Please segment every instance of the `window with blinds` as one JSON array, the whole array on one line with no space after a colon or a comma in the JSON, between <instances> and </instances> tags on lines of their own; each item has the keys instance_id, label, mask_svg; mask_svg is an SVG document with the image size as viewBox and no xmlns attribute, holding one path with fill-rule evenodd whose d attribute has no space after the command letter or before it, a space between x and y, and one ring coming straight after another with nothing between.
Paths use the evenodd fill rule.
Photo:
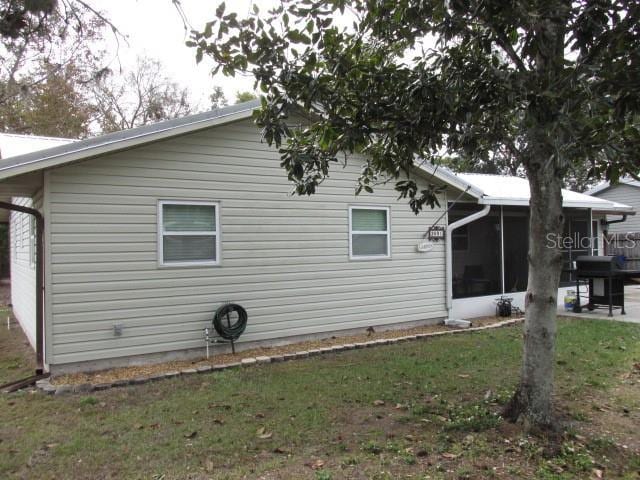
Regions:
<instances>
[{"instance_id":1,"label":"window with blinds","mask_svg":"<svg viewBox=\"0 0 640 480\"><path fill-rule=\"evenodd\" d=\"M176 201L160 201L159 206L159 223L158 227L159 237L159 254L160 264L168 266L201 265L219 265L219 207L217 203Z\"/></svg>"},{"instance_id":2,"label":"window with blinds","mask_svg":"<svg viewBox=\"0 0 640 480\"><path fill-rule=\"evenodd\" d=\"M369 259L390 258L390 242L389 211L389 207L349 207L350 219L350 259Z\"/></svg>"}]
</instances>

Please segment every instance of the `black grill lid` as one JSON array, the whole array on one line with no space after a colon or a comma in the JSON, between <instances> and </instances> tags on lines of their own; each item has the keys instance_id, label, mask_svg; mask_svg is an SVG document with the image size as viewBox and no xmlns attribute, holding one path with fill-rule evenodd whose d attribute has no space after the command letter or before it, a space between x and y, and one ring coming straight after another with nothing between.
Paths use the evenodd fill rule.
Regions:
<instances>
[{"instance_id":1,"label":"black grill lid","mask_svg":"<svg viewBox=\"0 0 640 480\"><path fill-rule=\"evenodd\" d=\"M624 269L624 261L618 256L614 256L608 255L606 256L582 256L576 257L576 266L578 269L603 268L610 268L611 264L613 264L613 268L620 269Z\"/></svg>"}]
</instances>

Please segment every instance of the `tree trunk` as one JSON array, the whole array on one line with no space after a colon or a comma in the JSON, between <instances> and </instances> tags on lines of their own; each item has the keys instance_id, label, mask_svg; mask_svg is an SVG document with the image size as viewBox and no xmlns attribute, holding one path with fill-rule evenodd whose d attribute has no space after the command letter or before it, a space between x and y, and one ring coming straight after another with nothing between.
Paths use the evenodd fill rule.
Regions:
<instances>
[{"instance_id":1,"label":"tree trunk","mask_svg":"<svg viewBox=\"0 0 640 480\"><path fill-rule=\"evenodd\" d=\"M528 284L525 302L524 349L520 383L513 397L503 413L508 420L515 421L522 416L527 426L545 430L554 428L554 418L552 405L558 288L562 266L562 257L558 242L562 231L563 223L561 181L552 165L538 163L527 169L531 191L530 202L530 244L528 256L529 267Z\"/></svg>"}]
</instances>

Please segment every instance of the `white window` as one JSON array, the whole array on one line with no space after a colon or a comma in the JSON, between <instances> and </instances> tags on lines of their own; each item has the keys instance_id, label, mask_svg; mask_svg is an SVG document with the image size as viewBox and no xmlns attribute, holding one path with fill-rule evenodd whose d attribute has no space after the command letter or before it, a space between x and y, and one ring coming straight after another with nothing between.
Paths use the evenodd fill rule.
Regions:
<instances>
[{"instance_id":1,"label":"white window","mask_svg":"<svg viewBox=\"0 0 640 480\"><path fill-rule=\"evenodd\" d=\"M360 260L371 259L390 258L390 232L389 211L389 207L377 207L351 206L349 209L349 236L350 258Z\"/></svg>"},{"instance_id":2,"label":"white window","mask_svg":"<svg viewBox=\"0 0 640 480\"><path fill-rule=\"evenodd\" d=\"M163 266L219 265L220 255L219 212L219 204L212 202L178 201L160 201L158 216L158 239L159 263Z\"/></svg>"}]
</instances>

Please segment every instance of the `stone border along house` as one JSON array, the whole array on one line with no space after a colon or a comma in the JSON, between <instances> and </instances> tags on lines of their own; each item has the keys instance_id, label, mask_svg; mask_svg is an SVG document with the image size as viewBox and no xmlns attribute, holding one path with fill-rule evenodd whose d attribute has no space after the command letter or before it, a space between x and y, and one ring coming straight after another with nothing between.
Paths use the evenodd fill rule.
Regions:
<instances>
[{"instance_id":1,"label":"stone border along house","mask_svg":"<svg viewBox=\"0 0 640 480\"><path fill-rule=\"evenodd\" d=\"M511 201L526 212L527 199L501 198L444 169L427 166L414 171L417 180L445 185L438 208L414 216L405 201L399 201L392 185L380 185L373 194L354 196L354 187L364 158L354 155L345 168L336 167L314 197L294 197L275 149L267 147L251 117L260 104L256 101L98 137L2 160L0 167L0 199L15 204L30 201L44 221L43 232L12 228L16 240L36 253L27 257L32 278L42 270L43 292L25 291L14 297L16 315L26 331L39 330L43 343L35 342L36 351L42 354L44 369L60 373L204 354L204 332L218 306L231 300L248 311L249 323L239 345L269 344L366 328L440 322L455 315L453 295L464 284L465 301L475 301L468 295L482 294L486 305L474 307L477 315L494 303L496 282L481 278L458 279L456 258L465 244L458 228L467 227L466 252L477 243L495 251L496 245L488 245L486 236L474 238L470 221L491 219ZM594 215L632 210L627 206L580 195L577 202L566 204ZM466 257L473 262L472 274L485 277L477 252ZM447 206L456 200L455 223L448 224ZM45 253L39 258L35 246L41 232ZM28 214L13 212L17 227ZM41 298L43 314L41 320L34 312ZM15 258L13 269L26 259Z\"/></svg>"}]
</instances>

